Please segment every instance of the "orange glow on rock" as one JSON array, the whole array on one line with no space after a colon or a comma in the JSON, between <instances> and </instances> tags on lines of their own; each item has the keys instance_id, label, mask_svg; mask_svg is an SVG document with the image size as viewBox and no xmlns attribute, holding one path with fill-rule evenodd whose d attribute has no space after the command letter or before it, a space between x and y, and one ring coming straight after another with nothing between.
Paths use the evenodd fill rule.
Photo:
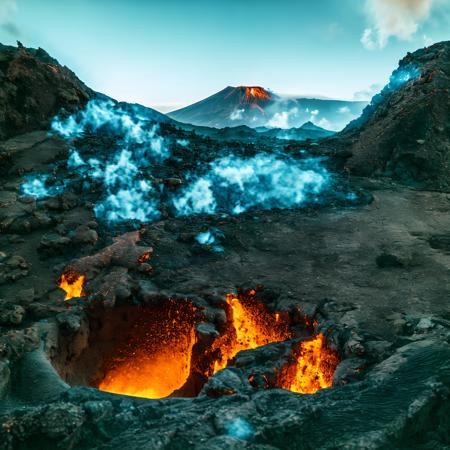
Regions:
<instances>
[{"instance_id":1,"label":"orange glow on rock","mask_svg":"<svg viewBox=\"0 0 450 450\"><path fill-rule=\"evenodd\" d=\"M291 334L288 323L279 323L274 313L269 312L265 306L250 297L238 298L230 293L227 297L227 303L230 307L231 317L229 317L229 325L225 333L215 343L214 347L220 354L219 358L214 361L213 374L226 367L228 363L239 351L253 349L274 342L279 342L291 338Z\"/></svg>"},{"instance_id":2,"label":"orange glow on rock","mask_svg":"<svg viewBox=\"0 0 450 450\"><path fill-rule=\"evenodd\" d=\"M251 87L246 87L245 90L245 97L247 101L248 102L254 101L252 99L268 100L272 99L270 93L263 88L258 86L253 86Z\"/></svg>"},{"instance_id":3,"label":"orange glow on rock","mask_svg":"<svg viewBox=\"0 0 450 450\"><path fill-rule=\"evenodd\" d=\"M167 397L185 384L191 372L192 348L196 341L195 334L195 321L194 316L195 308L189 303L177 304L173 301L158 310L153 309L147 310L143 308L139 317L135 320L126 341L119 343L118 347L114 349L114 356L105 364L105 375L98 385L98 389L113 393L155 399Z\"/></svg>"},{"instance_id":4,"label":"orange glow on rock","mask_svg":"<svg viewBox=\"0 0 450 450\"><path fill-rule=\"evenodd\" d=\"M62 274L59 280L59 287L65 291L66 295L64 300L68 300L72 298L85 296L83 289L85 278L85 276L77 273L73 271L69 271Z\"/></svg>"},{"instance_id":5,"label":"orange glow on rock","mask_svg":"<svg viewBox=\"0 0 450 450\"><path fill-rule=\"evenodd\" d=\"M313 394L321 389L332 387L333 374L339 362L339 358L336 352L326 347L325 338L322 333L310 340L301 342L296 364L282 382L280 387L302 394Z\"/></svg>"}]
</instances>

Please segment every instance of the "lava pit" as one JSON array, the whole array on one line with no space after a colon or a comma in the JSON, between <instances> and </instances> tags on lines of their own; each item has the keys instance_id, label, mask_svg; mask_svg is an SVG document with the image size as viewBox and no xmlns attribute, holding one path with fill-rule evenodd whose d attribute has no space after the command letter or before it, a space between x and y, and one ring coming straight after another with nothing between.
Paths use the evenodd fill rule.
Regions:
<instances>
[{"instance_id":1,"label":"lava pit","mask_svg":"<svg viewBox=\"0 0 450 450\"><path fill-rule=\"evenodd\" d=\"M226 300L228 307L228 318L226 330L218 340L212 345L212 350L217 356L214 361L213 374L226 367L229 361L240 351L252 349L275 342L285 341L292 337L292 333L289 328L289 319L287 314L275 313L270 312L263 304L255 300L254 296L256 292L251 290L244 295L237 296L233 294L228 294Z\"/></svg>"},{"instance_id":2,"label":"lava pit","mask_svg":"<svg viewBox=\"0 0 450 450\"><path fill-rule=\"evenodd\" d=\"M303 394L313 394L322 389L331 387L333 382L333 376L336 368L340 361L338 354L334 351L326 346L326 341L323 334L320 334L308 340L301 342L294 350L295 361L293 365L288 365L280 378L279 387L295 392Z\"/></svg>"},{"instance_id":3,"label":"lava pit","mask_svg":"<svg viewBox=\"0 0 450 450\"><path fill-rule=\"evenodd\" d=\"M59 287L65 291L66 295L64 300L70 300L71 298L80 297L84 296L83 288L85 280L85 276L74 271L67 271L61 275L58 283Z\"/></svg>"},{"instance_id":4,"label":"lava pit","mask_svg":"<svg viewBox=\"0 0 450 450\"><path fill-rule=\"evenodd\" d=\"M62 352L65 356L55 363L55 367L70 384L86 384L107 392L154 399L171 396L184 397L197 396L210 377L232 363L238 352L258 348L274 342L286 342L290 357L273 367L271 379L276 379L267 387L279 387L303 394L311 394L320 389L330 387L335 369L340 360L336 352L326 347L325 337L321 334L308 340L303 338L312 331L310 321L296 322L288 312L271 312L263 303L256 299L256 291L252 290L238 295L227 295L224 305L228 321L210 334L204 330L215 328L201 327L205 319L204 311L187 300L163 299L152 305L126 305L108 309L97 306L87 312L88 321L83 332ZM299 329L303 339L298 345Z\"/></svg>"}]
</instances>

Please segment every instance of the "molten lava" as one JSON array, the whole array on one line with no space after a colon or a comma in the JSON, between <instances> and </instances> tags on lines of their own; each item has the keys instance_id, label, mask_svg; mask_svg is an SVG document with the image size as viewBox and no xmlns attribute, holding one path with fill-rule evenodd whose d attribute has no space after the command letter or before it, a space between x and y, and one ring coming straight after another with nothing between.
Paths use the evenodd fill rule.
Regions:
<instances>
[{"instance_id":1,"label":"molten lava","mask_svg":"<svg viewBox=\"0 0 450 450\"><path fill-rule=\"evenodd\" d=\"M238 298L230 293L227 297L227 303L230 309L229 325L225 334L218 339L214 346L215 351L219 354L214 363L213 374L227 366L227 364L239 351L253 349L274 342L278 342L292 338L287 321L280 323L280 313L270 313L264 305L256 301L253 297L255 291L250 291L250 295Z\"/></svg>"},{"instance_id":2,"label":"molten lava","mask_svg":"<svg viewBox=\"0 0 450 450\"><path fill-rule=\"evenodd\" d=\"M250 103L254 101L254 99L266 100L270 100L271 96L269 92L264 89L264 88L256 86L252 86L254 87L245 87L245 99L247 103Z\"/></svg>"},{"instance_id":3,"label":"molten lava","mask_svg":"<svg viewBox=\"0 0 450 450\"><path fill-rule=\"evenodd\" d=\"M296 364L290 374L284 377L281 383L281 387L298 393L307 394L312 394L316 392L320 389L327 388L332 386L333 374L339 362L339 358L336 352L326 347L325 337L320 334L310 340L304 341L300 344L299 354L297 358Z\"/></svg>"},{"instance_id":4,"label":"molten lava","mask_svg":"<svg viewBox=\"0 0 450 450\"><path fill-rule=\"evenodd\" d=\"M178 303L171 301L158 308L140 308L139 314L131 319L133 323L125 340L119 343L114 350L114 355L105 365L104 371L105 375L98 385L98 389L109 392L153 399L167 397L185 384L191 372L191 366L192 348L195 343L195 308L190 302Z\"/></svg>"},{"instance_id":5,"label":"molten lava","mask_svg":"<svg viewBox=\"0 0 450 450\"><path fill-rule=\"evenodd\" d=\"M64 300L68 300L75 297L80 297L85 295L83 291L84 282L86 277L77 273L73 271L69 271L62 274L59 280L59 287L65 291L66 295Z\"/></svg>"}]
</instances>

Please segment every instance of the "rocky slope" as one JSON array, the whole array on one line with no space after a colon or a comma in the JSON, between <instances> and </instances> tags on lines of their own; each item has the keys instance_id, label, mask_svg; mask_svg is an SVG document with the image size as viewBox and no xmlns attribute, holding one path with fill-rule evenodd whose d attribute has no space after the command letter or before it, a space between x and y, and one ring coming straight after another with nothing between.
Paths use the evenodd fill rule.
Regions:
<instances>
[{"instance_id":1,"label":"rocky slope","mask_svg":"<svg viewBox=\"0 0 450 450\"><path fill-rule=\"evenodd\" d=\"M363 175L381 174L389 176L413 186L450 191L450 42L442 42L409 54L400 61L398 69L393 73L390 82L381 93L374 97L370 105L366 107L361 117L352 123L333 141L342 150L352 154L345 165L352 174Z\"/></svg>"},{"instance_id":2,"label":"rocky slope","mask_svg":"<svg viewBox=\"0 0 450 450\"><path fill-rule=\"evenodd\" d=\"M50 120L58 113L62 111L70 113L83 106L95 93L83 84L70 69L62 66L42 49L27 49L20 45L16 47L0 45L0 140L29 131L48 128Z\"/></svg>"}]
</instances>

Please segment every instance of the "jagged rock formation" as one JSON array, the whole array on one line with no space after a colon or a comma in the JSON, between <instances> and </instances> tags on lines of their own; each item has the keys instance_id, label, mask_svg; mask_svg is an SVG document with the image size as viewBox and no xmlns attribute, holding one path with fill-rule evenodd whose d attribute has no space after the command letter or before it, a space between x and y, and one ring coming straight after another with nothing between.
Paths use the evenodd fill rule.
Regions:
<instances>
[{"instance_id":1,"label":"jagged rock formation","mask_svg":"<svg viewBox=\"0 0 450 450\"><path fill-rule=\"evenodd\" d=\"M418 70L417 75L399 87L391 83L379 95L375 96L370 105L366 107L361 117L353 122L333 140L342 149L353 154L345 164L352 174L363 175L383 174L414 186L449 191L450 185L450 42L442 42L406 55L400 62L398 70L393 73L393 77L405 71Z\"/></svg>"},{"instance_id":2,"label":"jagged rock formation","mask_svg":"<svg viewBox=\"0 0 450 450\"><path fill-rule=\"evenodd\" d=\"M94 92L82 83L71 70L60 65L57 60L51 57L41 48L36 49L26 48L20 45L16 47L0 45L0 139L5 139L29 131L48 128L50 119L63 109L69 113L81 107L93 96Z\"/></svg>"}]
</instances>

